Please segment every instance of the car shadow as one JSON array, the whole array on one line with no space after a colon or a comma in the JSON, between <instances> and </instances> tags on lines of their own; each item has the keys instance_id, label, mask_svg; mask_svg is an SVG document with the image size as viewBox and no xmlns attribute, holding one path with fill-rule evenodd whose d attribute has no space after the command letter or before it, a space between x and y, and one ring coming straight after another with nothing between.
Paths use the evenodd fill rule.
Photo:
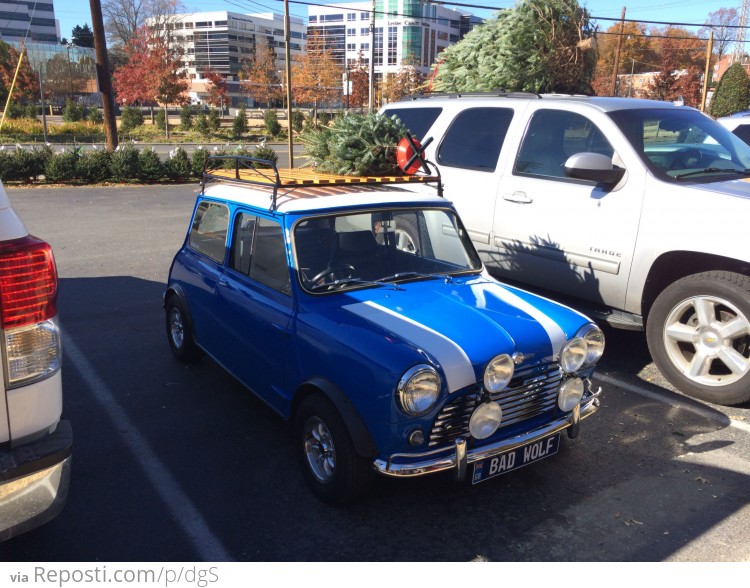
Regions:
<instances>
[{"instance_id":1,"label":"car shadow","mask_svg":"<svg viewBox=\"0 0 750 588\"><path fill-rule=\"evenodd\" d=\"M287 424L207 357L192 366L174 360L167 345L161 299L164 283L136 278L118 277L60 279L59 310L65 336L77 352L66 354L63 368L65 416L73 422L75 437L73 483L64 513L48 525L0 546L0 559L11 561L200 561L194 540L186 536L169 503L147 474L148 466L167 471L233 559L251 561L465 561L476 559L499 561L653 561L681 558L682 551L733 518L747 503L748 475L711 462L714 454L747 449L731 435L730 422L717 411L703 407L709 415L686 411L608 385L599 412L582 423L580 438L565 442L558 454L536 464L475 486L454 483L447 474L404 480L378 477L371 492L357 503L337 509L320 503L306 488ZM136 432L157 457L149 465L131 441ZM126 414L126 423L112 417Z\"/></svg>"}]
</instances>

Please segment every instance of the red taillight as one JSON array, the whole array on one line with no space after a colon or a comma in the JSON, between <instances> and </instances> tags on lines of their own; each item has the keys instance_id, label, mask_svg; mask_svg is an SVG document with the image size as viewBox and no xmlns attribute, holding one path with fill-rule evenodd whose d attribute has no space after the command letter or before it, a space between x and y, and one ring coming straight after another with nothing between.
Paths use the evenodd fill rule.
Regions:
<instances>
[{"instance_id":1,"label":"red taillight","mask_svg":"<svg viewBox=\"0 0 750 588\"><path fill-rule=\"evenodd\" d=\"M51 248L47 243L31 236L0 243L0 320L4 329L32 324L54 317L56 313L57 279L56 268Z\"/></svg>"}]
</instances>

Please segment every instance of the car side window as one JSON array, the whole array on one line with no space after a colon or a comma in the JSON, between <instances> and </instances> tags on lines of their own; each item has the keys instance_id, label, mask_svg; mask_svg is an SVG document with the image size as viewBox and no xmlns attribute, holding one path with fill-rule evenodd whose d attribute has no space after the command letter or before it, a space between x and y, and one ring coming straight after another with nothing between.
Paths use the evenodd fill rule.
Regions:
<instances>
[{"instance_id":1,"label":"car side window","mask_svg":"<svg viewBox=\"0 0 750 588\"><path fill-rule=\"evenodd\" d=\"M273 220L245 213L239 213L236 220L232 248L232 256L230 262L230 267L269 287L286 294L290 293L290 282L285 243L281 226Z\"/></svg>"},{"instance_id":2,"label":"car side window","mask_svg":"<svg viewBox=\"0 0 750 588\"><path fill-rule=\"evenodd\" d=\"M571 155L582 152L593 152L612 157L615 151L599 128L588 119L578 114L560 110L539 110L533 115L525 135L514 168L514 174L540 176L552 178L565 178L564 164Z\"/></svg>"},{"instance_id":3,"label":"car side window","mask_svg":"<svg viewBox=\"0 0 750 588\"><path fill-rule=\"evenodd\" d=\"M224 262L229 217L228 208L224 205L218 203L203 201L198 205L190 232L188 242L191 248L218 263Z\"/></svg>"},{"instance_id":4,"label":"car side window","mask_svg":"<svg viewBox=\"0 0 750 588\"><path fill-rule=\"evenodd\" d=\"M441 165L491 172L495 171L502 146L514 112L511 108L502 108L481 107L467 109L458 114L449 127L438 149L437 160Z\"/></svg>"},{"instance_id":5,"label":"car side window","mask_svg":"<svg viewBox=\"0 0 750 588\"><path fill-rule=\"evenodd\" d=\"M414 137L420 140L424 140L426 134L432 125L442 112L442 108L438 107L427 107L423 108L398 108L388 109L384 111L384 116L391 116L396 115L409 130Z\"/></svg>"}]
</instances>

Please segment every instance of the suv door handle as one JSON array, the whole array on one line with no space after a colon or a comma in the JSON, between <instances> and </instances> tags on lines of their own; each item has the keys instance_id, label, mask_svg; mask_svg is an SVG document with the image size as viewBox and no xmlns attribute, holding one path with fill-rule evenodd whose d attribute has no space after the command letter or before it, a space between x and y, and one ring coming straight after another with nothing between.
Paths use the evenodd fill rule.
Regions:
<instances>
[{"instance_id":1,"label":"suv door handle","mask_svg":"<svg viewBox=\"0 0 750 588\"><path fill-rule=\"evenodd\" d=\"M532 203L533 199L526 194L525 192L521 191L517 191L511 194L504 194L503 197L505 200L518 203Z\"/></svg>"}]
</instances>

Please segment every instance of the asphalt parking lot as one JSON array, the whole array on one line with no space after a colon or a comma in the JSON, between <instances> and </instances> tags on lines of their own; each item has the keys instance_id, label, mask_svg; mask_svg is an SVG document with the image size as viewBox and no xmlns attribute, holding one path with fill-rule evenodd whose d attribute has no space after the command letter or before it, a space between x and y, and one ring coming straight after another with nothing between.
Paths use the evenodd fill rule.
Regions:
<instances>
[{"instance_id":1,"label":"asphalt parking lot","mask_svg":"<svg viewBox=\"0 0 750 588\"><path fill-rule=\"evenodd\" d=\"M187 367L173 360L166 341L161 298L172 257L183 240L198 185L176 186L7 189L12 202L32 232L53 244L60 277L59 311L64 331L64 412L73 424L75 438L73 479L68 503L60 516L44 527L0 545L0 561L472 561L750 561L750 504L750 407L724 408L692 401L671 390L651 363L642 334L607 331L608 345L596 382L604 389L601 410L582 424L580 438L564 443L560 453L535 465L476 486L454 484L447 475L408 480L379 479L371 495L347 508L331 508L320 503L305 489L286 424L209 360Z\"/></svg>"}]
</instances>

